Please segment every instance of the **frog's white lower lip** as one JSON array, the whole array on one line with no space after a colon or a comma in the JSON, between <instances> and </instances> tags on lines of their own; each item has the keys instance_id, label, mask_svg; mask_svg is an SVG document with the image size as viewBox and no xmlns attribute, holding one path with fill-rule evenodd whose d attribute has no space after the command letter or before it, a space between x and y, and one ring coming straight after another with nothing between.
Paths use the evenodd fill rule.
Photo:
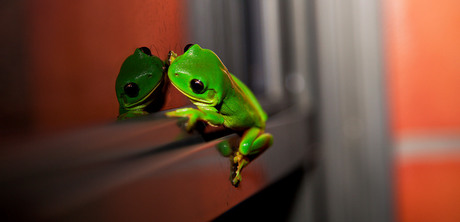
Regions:
<instances>
[{"instance_id":1,"label":"frog's white lower lip","mask_svg":"<svg viewBox=\"0 0 460 222\"><path fill-rule=\"evenodd\" d=\"M215 100L215 99L208 101L195 98L190 95L182 90L173 83L171 82L174 87L179 91L186 96L191 100L193 104L197 105L208 106L215 106L217 104Z\"/></svg>"},{"instance_id":2,"label":"frog's white lower lip","mask_svg":"<svg viewBox=\"0 0 460 222\"><path fill-rule=\"evenodd\" d=\"M215 105L214 100L210 101L206 101L198 100L192 98L187 95L187 96L191 101L192 103L196 105L207 106L213 106Z\"/></svg>"}]
</instances>

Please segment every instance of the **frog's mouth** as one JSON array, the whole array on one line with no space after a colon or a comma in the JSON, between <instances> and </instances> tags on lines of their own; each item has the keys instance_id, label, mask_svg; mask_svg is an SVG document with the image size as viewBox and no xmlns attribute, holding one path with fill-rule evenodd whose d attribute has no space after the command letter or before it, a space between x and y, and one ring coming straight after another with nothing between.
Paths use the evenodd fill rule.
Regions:
<instances>
[{"instance_id":1,"label":"frog's mouth","mask_svg":"<svg viewBox=\"0 0 460 222\"><path fill-rule=\"evenodd\" d=\"M218 101L215 96L212 100L206 100L197 98L190 95L184 91L182 90L173 83L171 82L174 87L183 94L188 97L193 104L200 106L216 106L218 102ZM214 90L212 90L214 94Z\"/></svg>"},{"instance_id":2,"label":"frog's mouth","mask_svg":"<svg viewBox=\"0 0 460 222\"><path fill-rule=\"evenodd\" d=\"M142 109L149 105L153 100L147 101L149 102L144 103L147 98L149 98L158 87L158 86L162 84L157 84L148 94L138 101L134 103L124 105L124 109L129 110L137 110Z\"/></svg>"}]
</instances>

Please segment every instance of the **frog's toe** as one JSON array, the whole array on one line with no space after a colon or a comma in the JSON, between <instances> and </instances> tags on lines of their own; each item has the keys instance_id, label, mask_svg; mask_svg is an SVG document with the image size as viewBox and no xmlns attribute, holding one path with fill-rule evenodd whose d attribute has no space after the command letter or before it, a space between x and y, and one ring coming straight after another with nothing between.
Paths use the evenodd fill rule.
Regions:
<instances>
[{"instance_id":1,"label":"frog's toe","mask_svg":"<svg viewBox=\"0 0 460 222\"><path fill-rule=\"evenodd\" d=\"M189 120L187 121L186 126L186 130L189 132L193 129L196 124L198 120L198 116L196 115L188 115Z\"/></svg>"},{"instance_id":2,"label":"frog's toe","mask_svg":"<svg viewBox=\"0 0 460 222\"><path fill-rule=\"evenodd\" d=\"M184 117L190 115L194 113L194 109L192 108L180 108L182 109L178 109L171 111L170 111L164 114L170 117Z\"/></svg>"},{"instance_id":3,"label":"frog's toe","mask_svg":"<svg viewBox=\"0 0 460 222\"><path fill-rule=\"evenodd\" d=\"M241 174L244 167L249 164L249 160L244 156L240 153L238 152L233 159L232 169L231 180L233 186L238 187L242 179L242 175Z\"/></svg>"},{"instance_id":4,"label":"frog's toe","mask_svg":"<svg viewBox=\"0 0 460 222\"><path fill-rule=\"evenodd\" d=\"M194 124L189 122L187 122L185 126L185 130L188 132L191 132L193 130L194 126Z\"/></svg>"},{"instance_id":5,"label":"frog's toe","mask_svg":"<svg viewBox=\"0 0 460 222\"><path fill-rule=\"evenodd\" d=\"M179 114L175 111L171 111L164 114L168 117L179 117L183 116Z\"/></svg>"},{"instance_id":6,"label":"frog's toe","mask_svg":"<svg viewBox=\"0 0 460 222\"><path fill-rule=\"evenodd\" d=\"M242 178L241 174L237 174L232 180L232 185L236 187L238 187L242 180Z\"/></svg>"},{"instance_id":7,"label":"frog's toe","mask_svg":"<svg viewBox=\"0 0 460 222\"><path fill-rule=\"evenodd\" d=\"M237 152L235 156L233 158L233 163L238 163L243 159L243 155L239 152Z\"/></svg>"}]
</instances>

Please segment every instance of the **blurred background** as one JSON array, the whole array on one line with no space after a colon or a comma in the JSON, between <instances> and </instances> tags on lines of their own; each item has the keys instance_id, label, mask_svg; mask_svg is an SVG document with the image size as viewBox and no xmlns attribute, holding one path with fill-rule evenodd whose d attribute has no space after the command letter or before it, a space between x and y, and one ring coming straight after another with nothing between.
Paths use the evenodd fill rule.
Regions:
<instances>
[{"instance_id":1,"label":"blurred background","mask_svg":"<svg viewBox=\"0 0 460 222\"><path fill-rule=\"evenodd\" d=\"M186 43L197 43L216 52L229 69L253 90L268 113L273 115L285 109L296 108L310 117L306 125L313 134L312 143L316 151L314 172L305 180L291 217L295 221L460 221L460 55L460 13L460 2L453 0L430 1L426 0L254 0L250 1L198 0L65 1L51 0L3 0L0 4L1 51L0 72L2 102L0 112L0 140L15 141L32 136L51 135L65 131L113 122L119 112L114 86L121 63L139 47L148 46L154 54L165 60L169 49L181 54ZM164 110L187 104L187 100L171 87Z\"/></svg>"}]
</instances>

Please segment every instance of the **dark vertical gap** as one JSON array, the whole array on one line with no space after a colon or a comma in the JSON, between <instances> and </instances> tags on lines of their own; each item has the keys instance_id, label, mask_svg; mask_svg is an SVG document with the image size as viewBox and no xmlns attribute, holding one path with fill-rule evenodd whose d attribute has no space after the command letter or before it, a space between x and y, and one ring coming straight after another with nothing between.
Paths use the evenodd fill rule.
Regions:
<instances>
[{"instance_id":1,"label":"dark vertical gap","mask_svg":"<svg viewBox=\"0 0 460 222\"><path fill-rule=\"evenodd\" d=\"M240 46L238 47L241 47L241 52L245 54L243 57L244 58L243 63L244 64L240 64L242 73L241 74L241 79L244 83L248 83L250 74L248 64L248 60L250 59L250 55L251 49L249 48L250 44L248 42L247 33L248 35L247 27L249 22L249 17L247 13L248 8L246 7L247 1L245 0L239 0L239 1L238 5L241 6L241 11L242 9L241 15L242 17L240 21L241 24L238 24L243 28L239 29L241 30L240 36L237 37L242 41Z\"/></svg>"},{"instance_id":2,"label":"dark vertical gap","mask_svg":"<svg viewBox=\"0 0 460 222\"><path fill-rule=\"evenodd\" d=\"M229 4L227 1L221 1L219 9L220 10L221 28L222 34L221 38L222 44L221 42L222 53L225 57L225 61L222 61L227 67L229 70L233 70L233 59L232 59L230 47L232 47L234 43L233 42L234 33L230 33L230 28L229 15L230 11Z\"/></svg>"},{"instance_id":3,"label":"dark vertical gap","mask_svg":"<svg viewBox=\"0 0 460 222\"><path fill-rule=\"evenodd\" d=\"M252 7L251 6L251 1L243 1L243 11L244 21L246 21L246 24L244 28L244 37L246 44L245 48L246 46L247 65L246 69L247 71L246 82L248 86L252 89L253 89L253 85L252 83L254 79L252 75L252 68L251 68L254 63L254 57L252 47L254 43L252 38L253 32L253 27L254 25L252 21L251 14Z\"/></svg>"},{"instance_id":4,"label":"dark vertical gap","mask_svg":"<svg viewBox=\"0 0 460 222\"><path fill-rule=\"evenodd\" d=\"M29 92L29 77L27 67L28 58L26 54L25 41L26 32L25 17L25 1L5 0L0 3L0 28L2 31L2 35L0 35L0 81L2 85L0 88L0 94L2 99L0 111L0 137L8 137L21 134L30 129L31 125L31 104L30 100L31 96Z\"/></svg>"},{"instance_id":5,"label":"dark vertical gap","mask_svg":"<svg viewBox=\"0 0 460 222\"><path fill-rule=\"evenodd\" d=\"M259 1L245 1L245 13L247 20L245 28L246 40L249 46L246 51L247 51L248 61L248 85L254 93L254 94L259 95L264 92L265 83L263 65L262 43L261 22L260 5Z\"/></svg>"},{"instance_id":6,"label":"dark vertical gap","mask_svg":"<svg viewBox=\"0 0 460 222\"><path fill-rule=\"evenodd\" d=\"M281 75L283 76L283 81L287 76L293 72L293 55L292 51L297 50L294 46L291 40L293 36L293 31L292 20L290 14L289 8L289 4L286 4L286 1L278 1L278 9L280 12L279 22L280 24L281 55L281 61L279 61L281 64L281 71L282 71ZM286 91L285 87L282 88ZM289 0L288 3L292 3ZM284 85L284 83L279 83Z\"/></svg>"}]
</instances>

